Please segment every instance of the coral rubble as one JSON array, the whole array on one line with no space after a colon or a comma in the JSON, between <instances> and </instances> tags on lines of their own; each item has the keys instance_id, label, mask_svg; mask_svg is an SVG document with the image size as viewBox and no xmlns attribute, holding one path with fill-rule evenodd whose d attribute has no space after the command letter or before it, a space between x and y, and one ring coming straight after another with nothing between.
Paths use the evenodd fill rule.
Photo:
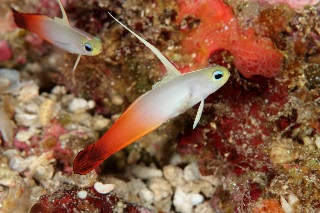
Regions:
<instances>
[{"instance_id":1,"label":"coral rubble","mask_svg":"<svg viewBox=\"0 0 320 213\"><path fill-rule=\"evenodd\" d=\"M43 13L52 17L60 15L57 2L44 0L26 1L3 1L0 6L0 67L10 72L0 76L0 212L89 212L228 212L316 212L320 210L319 168L320 151L320 6L318 1L207 0L115 1L102 0L84 1L63 1L68 17L74 26L101 38L104 51L96 57L82 57L75 73L75 82L71 81L71 71L77 56L64 53L32 34L16 27L13 22L10 7L32 12ZM99 138L134 100L147 91L164 75L164 70L155 56L126 31L114 22L107 12L112 14L163 52L172 62L184 72L217 64L226 66L232 74L227 84L206 99L203 115L196 129L191 129L197 109L192 109L175 119L165 123L155 131L128 147L116 153L95 171L83 176L72 174L72 162L78 152Z\"/></svg>"}]
</instances>

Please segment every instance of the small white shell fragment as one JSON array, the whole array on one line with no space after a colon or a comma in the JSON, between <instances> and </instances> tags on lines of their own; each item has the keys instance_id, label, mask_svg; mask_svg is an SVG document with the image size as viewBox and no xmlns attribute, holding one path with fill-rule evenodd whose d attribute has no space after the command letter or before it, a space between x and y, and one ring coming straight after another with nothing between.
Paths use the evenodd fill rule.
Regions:
<instances>
[{"instance_id":1,"label":"small white shell fragment","mask_svg":"<svg viewBox=\"0 0 320 213\"><path fill-rule=\"evenodd\" d=\"M145 188L143 189L141 189L139 193L139 195L140 199L144 202L142 203L152 203L154 199L154 195L153 194L149 189Z\"/></svg>"},{"instance_id":2,"label":"small white shell fragment","mask_svg":"<svg viewBox=\"0 0 320 213\"><path fill-rule=\"evenodd\" d=\"M293 208L282 195L280 199L281 206L285 213L294 213L294 209Z\"/></svg>"},{"instance_id":3,"label":"small white shell fragment","mask_svg":"<svg viewBox=\"0 0 320 213\"><path fill-rule=\"evenodd\" d=\"M13 92L19 88L20 87L20 83L19 81L20 77L20 73L17 71L13 69L0 69L0 92L2 93Z\"/></svg>"},{"instance_id":4,"label":"small white shell fragment","mask_svg":"<svg viewBox=\"0 0 320 213\"><path fill-rule=\"evenodd\" d=\"M4 91L9 87L10 83L9 79L5 78L4 78L0 76L0 91L3 92Z\"/></svg>"},{"instance_id":5,"label":"small white shell fragment","mask_svg":"<svg viewBox=\"0 0 320 213\"><path fill-rule=\"evenodd\" d=\"M185 167L183 172L184 178L187 181L194 181L199 179L200 177L200 173L198 167L196 163L192 163L190 164Z\"/></svg>"},{"instance_id":6,"label":"small white shell fragment","mask_svg":"<svg viewBox=\"0 0 320 213\"><path fill-rule=\"evenodd\" d=\"M10 169L11 168L1 167L0 168L0 184L4 186L8 186L6 187L12 186L12 185L14 182L14 178L19 175L19 173Z\"/></svg>"},{"instance_id":7,"label":"small white shell fragment","mask_svg":"<svg viewBox=\"0 0 320 213\"><path fill-rule=\"evenodd\" d=\"M173 200L173 204L177 212L186 213L192 213L193 209L193 207L189 200L188 196L189 195L184 192L183 191L180 187L178 187L175 192Z\"/></svg>"},{"instance_id":8,"label":"small white shell fragment","mask_svg":"<svg viewBox=\"0 0 320 213\"><path fill-rule=\"evenodd\" d=\"M295 194L291 193L288 195L288 201L291 206L292 206L296 205L299 201L299 199Z\"/></svg>"},{"instance_id":9,"label":"small white shell fragment","mask_svg":"<svg viewBox=\"0 0 320 213\"><path fill-rule=\"evenodd\" d=\"M183 191L182 187L177 187L177 188L174 195L173 203L175 207L175 208L178 212L187 213L192 213L193 211L193 206L194 206L198 205L204 201L204 197L200 194L196 193L187 193Z\"/></svg>"},{"instance_id":10,"label":"small white shell fragment","mask_svg":"<svg viewBox=\"0 0 320 213\"><path fill-rule=\"evenodd\" d=\"M39 105L37 103L33 102L30 102L26 104L22 104L24 105L21 107L24 111L24 112L32 114L37 114L39 110Z\"/></svg>"},{"instance_id":11,"label":"small white shell fragment","mask_svg":"<svg viewBox=\"0 0 320 213\"><path fill-rule=\"evenodd\" d=\"M280 144L276 144L273 146L271 146L270 154L270 158L273 163L278 164L288 163L293 161L299 158L299 154L293 145L290 144L294 144L288 138L287 140L289 141L284 140L280 142L283 142Z\"/></svg>"},{"instance_id":12,"label":"small white shell fragment","mask_svg":"<svg viewBox=\"0 0 320 213\"><path fill-rule=\"evenodd\" d=\"M93 121L93 129L97 131L100 131L106 128L107 128L107 127L111 121L112 120L102 117L104 116L99 115L95 115Z\"/></svg>"},{"instance_id":13,"label":"small white shell fragment","mask_svg":"<svg viewBox=\"0 0 320 213\"><path fill-rule=\"evenodd\" d=\"M33 178L41 183L44 187L45 188L50 188L50 184L49 183L52 178L54 173L54 169L53 165L49 164L51 165L40 165L34 169Z\"/></svg>"},{"instance_id":14,"label":"small white shell fragment","mask_svg":"<svg viewBox=\"0 0 320 213\"><path fill-rule=\"evenodd\" d=\"M190 193L189 195L189 199L192 205L197 205L203 202L204 201L204 197L200 194L196 193Z\"/></svg>"},{"instance_id":15,"label":"small white shell fragment","mask_svg":"<svg viewBox=\"0 0 320 213\"><path fill-rule=\"evenodd\" d=\"M84 99L80 98L75 98L71 100L68 107L70 112L78 113L82 113L87 111L89 109L93 108L95 106L95 102L91 100L92 101L88 101Z\"/></svg>"},{"instance_id":16,"label":"small white shell fragment","mask_svg":"<svg viewBox=\"0 0 320 213\"><path fill-rule=\"evenodd\" d=\"M31 127L27 130L22 130L18 131L15 137L15 138L21 142L23 142L28 143L30 138L35 135L39 133L40 131L40 130L34 127Z\"/></svg>"},{"instance_id":17,"label":"small white shell fragment","mask_svg":"<svg viewBox=\"0 0 320 213\"><path fill-rule=\"evenodd\" d=\"M120 179L113 177L107 177L106 179L105 177L105 182L112 183L115 185L114 191L112 191L120 197L123 198L128 199L128 195L129 191L131 194L131 189L129 183L126 182Z\"/></svg>"},{"instance_id":18,"label":"small white shell fragment","mask_svg":"<svg viewBox=\"0 0 320 213\"><path fill-rule=\"evenodd\" d=\"M93 109L95 106L95 101L91 100L89 100L88 103L88 107L89 109Z\"/></svg>"},{"instance_id":19,"label":"small white shell fragment","mask_svg":"<svg viewBox=\"0 0 320 213\"><path fill-rule=\"evenodd\" d=\"M131 179L128 183L127 188L128 186L128 191L132 194L137 195L141 192L140 191L147 188L146 184L140 179L132 178L134 179Z\"/></svg>"},{"instance_id":20,"label":"small white shell fragment","mask_svg":"<svg viewBox=\"0 0 320 213\"><path fill-rule=\"evenodd\" d=\"M194 210L194 213L214 213L214 211L211 206L209 202L205 202L203 203L202 203L196 206Z\"/></svg>"},{"instance_id":21,"label":"small white shell fragment","mask_svg":"<svg viewBox=\"0 0 320 213\"><path fill-rule=\"evenodd\" d=\"M88 191L82 190L77 193L78 198L83 199L85 199L86 198L88 193L86 192Z\"/></svg>"},{"instance_id":22,"label":"small white shell fragment","mask_svg":"<svg viewBox=\"0 0 320 213\"><path fill-rule=\"evenodd\" d=\"M18 172L22 172L26 170L31 163L36 160L36 156L32 156L25 158L25 159L19 156L13 156L9 161L9 167L13 170Z\"/></svg>"},{"instance_id":23,"label":"small white shell fragment","mask_svg":"<svg viewBox=\"0 0 320 213\"><path fill-rule=\"evenodd\" d=\"M313 143L310 137L306 136L302 138L303 141L305 145L309 145L313 144Z\"/></svg>"},{"instance_id":24,"label":"small white shell fragment","mask_svg":"<svg viewBox=\"0 0 320 213\"><path fill-rule=\"evenodd\" d=\"M193 192L197 193L201 192L205 197L212 197L216 189L215 187L214 187L208 182L204 180L197 180L199 181L195 181L191 183L193 184L187 183L188 186L190 186L190 191ZM186 186L185 187L186 189Z\"/></svg>"},{"instance_id":25,"label":"small white shell fragment","mask_svg":"<svg viewBox=\"0 0 320 213\"><path fill-rule=\"evenodd\" d=\"M49 152L45 152L41 154L42 155L36 157L33 161L28 164L27 163L29 170L30 174L34 175L35 171L36 171L37 167L42 166L46 166L54 162L56 160L53 157L53 152L51 151Z\"/></svg>"},{"instance_id":26,"label":"small white shell fragment","mask_svg":"<svg viewBox=\"0 0 320 213\"><path fill-rule=\"evenodd\" d=\"M183 170L180 168L172 165L168 165L164 167L163 170L164 177L169 181L171 185L175 187L184 185L185 183L184 179L183 178Z\"/></svg>"},{"instance_id":27,"label":"small white shell fragment","mask_svg":"<svg viewBox=\"0 0 320 213\"><path fill-rule=\"evenodd\" d=\"M16 111L15 117L15 121L16 121L18 125L25 126L31 126L35 124L38 120L38 115L34 114L30 114L22 112L18 112Z\"/></svg>"},{"instance_id":28,"label":"small white shell fragment","mask_svg":"<svg viewBox=\"0 0 320 213\"><path fill-rule=\"evenodd\" d=\"M4 140L12 144L14 135L13 131L14 125L13 123L1 105L0 108L0 121L1 119L0 126L0 131Z\"/></svg>"},{"instance_id":29,"label":"small white shell fragment","mask_svg":"<svg viewBox=\"0 0 320 213\"><path fill-rule=\"evenodd\" d=\"M317 136L315 139L315 144L318 149L320 149L320 136Z\"/></svg>"},{"instance_id":30,"label":"small white shell fragment","mask_svg":"<svg viewBox=\"0 0 320 213\"><path fill-rule=\"evenodd\" d=\"M171 186L169 182L163 178L157 177L149 180L147 184L148 188L153 192L154 198L154 202L159 202L159 201L171 196L173 193L172 187Z\"/></svg>"},{"instance_id":31,"label":"small white shell fragment","mask_svg":"<svg viewBox=\"0 0 320 213\"><path fill-rule=\"evenodd\" d=\"M165 213L170 212L170 213L174 212L172 210L172 197L170 196L167 197L159 201L155 202L153 202L153 206L154 206L156 210L159 210L156 212L167 212ZM151 207L150 207L151 209L153 208ZM147 205L146 207L148 207Z\"/></svg>"},{"instance_id":32,"label":"small white shell fragment","mask_svg":"<svg viewBox=\"0 0 320 213\"><path fill-rule=\"evenodd\" d=\"M158 169L144 166L136 165L131 170L132 174L137 177L146 180L144 179L148 179L158 177L162 177L163 175L162 171Z\"/></svg>"},{"instance_id":33,"label":"small white shell fragment","mask_svg":"<svg viewBox=\"0 0 320 213\"><path fill-rule=\"evenodd\" d=\"M63 86L58 86L60 85L56 86L52 89L51 93L57 95L65 95L66 93L66 88Z\"/></svg>"},{"instance_id":34,"label":"small white shell fragment","mask_svg":"<svg viewBox=\"0 0 320 213\"><path fill-rule=\"evenodd\" d=\"M38 96L39 96L39 86L34 83L36 82L30 81L31 82L24 83L19 93L18 101L19 100L23 102L29 101Z\"/></svg>"},{"instance_id":35,"label":"small white shell fragment","mask_svg":"<svg viewBox=\"0 0 320 213\"><path fill-rule=\"evenodd\" d=\"M118 95L114 95L116 96L113 96L111 100L113 104L118 105L122 105L124 101L122 97Z\"/></svg>"},{"instance_id":36,"label":"small white shell fragment","mask_svg":"<svg viewBox=\"0 0 320 213\"><path fill-rule=\"evenodd\" d=\"M84 112L86 111L88 107L87 102L85 99L79 98L75 98L70 102L69 107L68 106L70 112L79 113Z\"/></svg>"},{"instance_id":37,"label":"small white shell fragment","mask_svg":"<svg viewBox=\"0 0 320 213\"><path fill-rule=\"evenodd\" d=\"M104 184L100 182L96 182L94 185L95 190L99 193L102 194L106 194L112 191L113 190L115 185L113 184Z\"/></svg>"}]
</instances>

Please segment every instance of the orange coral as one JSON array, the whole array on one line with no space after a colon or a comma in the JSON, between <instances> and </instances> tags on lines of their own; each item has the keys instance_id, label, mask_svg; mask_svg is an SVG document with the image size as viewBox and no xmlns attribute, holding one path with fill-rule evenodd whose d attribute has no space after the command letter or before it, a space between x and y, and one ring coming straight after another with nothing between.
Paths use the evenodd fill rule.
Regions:
<instances>
[{"instance_id":1,"label":"orange coral","mask_svg":"<svg viewBox=\"0 0 320 213\"><path fill-rule=\"evenodd\" d=\"M277 200L273 199L266 199L264 200L254 208L252 212L255 213L284 213L284 211L281 207L279 202Z\"/></svg>"}]
</instances>

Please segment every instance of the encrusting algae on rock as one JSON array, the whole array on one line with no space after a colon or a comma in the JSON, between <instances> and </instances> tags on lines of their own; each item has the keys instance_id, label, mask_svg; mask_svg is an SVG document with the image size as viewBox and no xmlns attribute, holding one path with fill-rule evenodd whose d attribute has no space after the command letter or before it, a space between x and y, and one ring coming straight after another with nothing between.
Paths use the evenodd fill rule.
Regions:
<instances>
[{"instance_id":1,"label":"encrusting algae on rock","mask_svg":"<svg viewBox=\"0 0 320 213\"><path fill-rule=\"evenodd\" d=\"M319 46L320 36L319 23L320 5L315 1L304 1L304 7L297 5L298 1L261 1L208 0L200 1L135 1L117 2L100 0L91 2L71 1L62 1L69 19L73 26L101 38L103 51L95 57L83 57L76 70L75 84L71 84L71 72L77 56L59 51L32 34L16 29L10 7L23 11L45 14L51 17L59 16L60 10L59 5L47 0L22 2L5 0L0 6L0 46L0 68L17 70L20 74L21 86L16 93L1 94L0 102L9 121L14 124L12 144L1 130L0 165L0 211L9 212L19 209L23 212L37 211L51 212L55 210L68 211L75 208L79 211L134 212L304 212L319 212L319 194L320 102ZM118 26L107 13L115 14L127 26L157 48L184 72L213 65L226 66L231 74L229 81L216 93L208 97L205 102L202 117L196 128L192 129L198 106L164 125L136 143L116 153L95 170L81 177L72 173L72 162L78 152L98 139L105 132L135 99L149 90L154 83L161 79L165 71L155 56L127 32ZM97 182L114 184L114 190L105 195L98 193L93 186Z\"/></svg>"}]
</instances>

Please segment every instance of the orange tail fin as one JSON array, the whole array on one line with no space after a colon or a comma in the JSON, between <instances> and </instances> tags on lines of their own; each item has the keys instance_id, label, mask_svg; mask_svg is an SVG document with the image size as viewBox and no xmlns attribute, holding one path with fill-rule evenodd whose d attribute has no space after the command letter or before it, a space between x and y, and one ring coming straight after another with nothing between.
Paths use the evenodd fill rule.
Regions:
<instances>
[{"instance_id":1,"label":"orange tail fin","mask_svg":"<svg viewBox=\"0 0 320 213\"><path fill-rule=\"evenodd\" d=\"M76 158L74 159L73 168L74 173L83 175L88 173L94 169L103 162L106 158L104 155L105 154L103 149L97 149L97 147L93 147L97 144L92 144L77 154Z\"/></svg>"},{"instance_id":2,"label":"orange tail fin","mask_svg":"<svg viewBox=\"0 0 320 213\"><path fill-rule=\"evenodd\" d=\"M21 13L12 8L10 9L12 10L15 22L18 27L26 29L27 27L28 29L28 25L26 21L25 20L26 14Z\"/></svg>"},{"instance_id":3,"label":"orange tail fin","mask_svg":"<svg viewBox=\"0 0 320 213\"><path fill-rule=\"evenodd\" d=\"M41 33L43 29L42 30L42 26L45 21L45 20L52 19L42 14L37 14L21 13L12 8L13 15L15 22L18 27L22 28L37 34L41 37L41 35L44 33Z\"/></svg>"}]
</instances>

